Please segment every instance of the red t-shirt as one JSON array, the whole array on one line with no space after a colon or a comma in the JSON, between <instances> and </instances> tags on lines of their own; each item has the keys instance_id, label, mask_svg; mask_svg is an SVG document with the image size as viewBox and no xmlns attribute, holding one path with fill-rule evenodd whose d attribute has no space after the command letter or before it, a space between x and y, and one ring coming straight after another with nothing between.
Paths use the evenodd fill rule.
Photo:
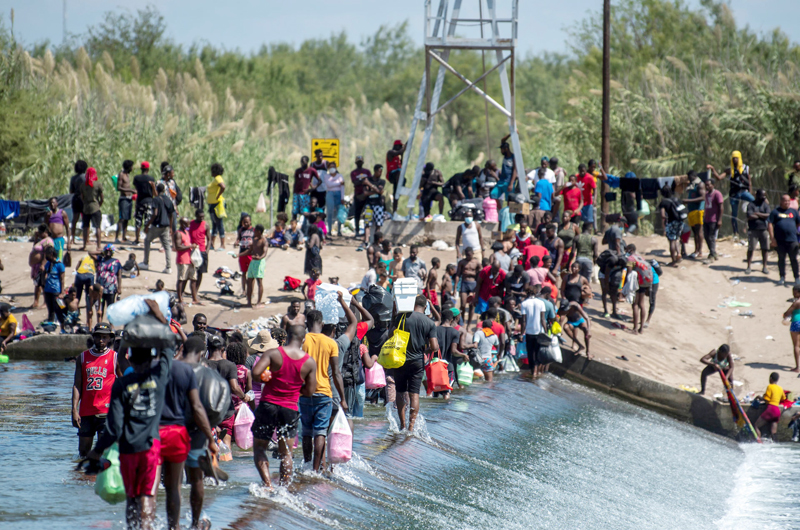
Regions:
<instances>
[{"instance_id":1,"label":"red t-shirt","mask_svg":"<svg viewBox=\"0 0 800 530\"><path fill-rule=\"evenodd\" d=\"M560 193L564 198L564 210L569 211L576 212L580 204L581 194L582 193L580 188L576 186L571 187L562 189Z\"/></svg>"},{"instance_id":2,"label":"red t-shirt","mask_svg":"<svg viewBox=\"0 0 800 530\"><path fill-rule=\"evenodd\" d=\"M206 252L206 225L205 221L198 222L194 220L190 222L189 229L190 240L192 244L197 244L200 251L202 252Z\"/></svg>"},{"instance_id":3,"label":"red t-shirt","mask_svg":"<svg viewBox=\"0 0 800 530\"><path fill-rule=\"evenodd\" d=\"M549 251L544 247L540 245L531 245L524 248L524 261L523 265L525 269L531 268L530 259L534 256L538 256L540 259L540 264L544 256L549 255Z\"/></svg>"},{"instance_id":4,"label":"red t-shirt","mask_svg":"<svg viewBox=\"0 0 800 530\"><path fill-rule=\"evenodd\" d=\"M307 194L311 183L312 177L319 179L318 172L313 168L309 166L305 170L301 168L296 169L294 176L293 194Z\"/></svg>"},{"instance_id":5,"label":"red t-shirt","mask_svg":"<svg viewBox=\"0 0 800 530\"><path fill-rule=\"evenodd\" d=\"M478 276L482 278L482 282L480 291L478 294L481 299L485 301L494 296L502 296L503 287L506 274L502 269L498 269L497 273L493 278L491 275L491 266L488 266L481 270Z\"/></svg>"},{"instance_id":6,"label":"red t-shirt","mask_svg":"<svg viewBox=\"0 0 800 530\"><path fill-rule=\"evenodd\" d=\"M594 191L597 187L595 178L590 173L586 173L582 178L579 175L577 178L578 186L582 189L583 193L583 197L584 205L592 205L594 200Z\"/></svg>"},{"instance_id":7,"label":"red t-shirt","mask_svg":"<svg viewBox=\"0 0 800 530\"><path fill-rule=\"evenodd\" d=\"M350 175L352 183L354 184L354 195L359 195L363 194L363 184L364 180L372 177L371 173L368 169L361 167L363 168L353 170Z\"/></svg>"},{"instance_id":8,"label":"red t-shirt","mask_svg":"<svg viewBox=\"0 0 800 530\"><path fill-rule=\"evenodd\" d=\"M498 340L501 334L505 333L505 329L503 325L498 322L492 320L492 324L491 328L494 333L494 334L498 336Z\"/></svg>"}]
</instances>

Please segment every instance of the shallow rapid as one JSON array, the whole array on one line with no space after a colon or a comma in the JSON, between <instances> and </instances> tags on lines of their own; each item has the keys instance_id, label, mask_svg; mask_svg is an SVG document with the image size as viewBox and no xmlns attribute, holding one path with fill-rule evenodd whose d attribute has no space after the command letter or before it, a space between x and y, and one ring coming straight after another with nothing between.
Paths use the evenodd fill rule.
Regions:
<instances>
[{"instance_id":1,"label":"shallow rapid","mask_svg":"<svg viewBox=\"0 0 800 530\"><path fill-rule=\"evenodd\" d=\"M422 399L423 426L415 437L391 432L384 408L367 406L366 419L356 422L354 459L326 479L299 472L293 487L270 493L260 488L250 452L234 450L234 460L222 464L232 478L226 485L206 487L205 511L215 527L247 528L458 529L530 529L605 528L611 529L800 528L800 503L796 502L795 485L800 483L800 446L793 444L740 446L728 440L549 375L535 384L504 376L491 385L477 383L465 391L456 391L452 402ZM92 480L72 471L78 440L69 415L73 364L19 361L0 367L0 439L5 457L0 470L0 528L124 528L124 505L109 506L93 493ZM159 494L158 515L164 523L164 499ZM182 512L188 512L188 485L184 489ZM299 449L295 454L296 470L303 467ZM277 472L277 461L270 460L271 471Z\"/></svg>"}]
</instances>

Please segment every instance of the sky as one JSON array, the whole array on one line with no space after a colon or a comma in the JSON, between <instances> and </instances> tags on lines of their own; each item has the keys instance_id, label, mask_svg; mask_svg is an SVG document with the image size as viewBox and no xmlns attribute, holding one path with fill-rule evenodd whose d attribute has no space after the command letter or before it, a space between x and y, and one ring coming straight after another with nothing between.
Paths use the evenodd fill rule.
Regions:
<instances>
[{"instance_id":1,"label":"sky","mask_svg":"<svg viewBox=\"0 0 800 530\"><path fill-rule=\"evenodd\" d=\"M152 3L166 19L168 37L183 45L204 42L230 50L253 51L268 43L287 42L296 45L309 38L325 38L344 29L351 41L358 43L363 37L373 35L380 25L393 25L408 20L410 34L418 44L422 43L424 28L424 0L235 0L227 2L216 0L104 0L67 0L67 28L70 33L83 33L91 26L101 21L104 11L126 9L134 12ZM602 0L520 0L518 54L568 51L566 28L602 9ZM7 24L11 8L15 9L15 35L27 46L46 40L57 43L62 41L63 0L0 0L0 13ZM794 42L800 42L800 0L728 0L738 25L749 25L752 31L767 33L780 26ZM467 10L477 12L477 0L464 0L462 17L473 16ZM498 0L498 9L511 5L509 0ZM698 6L700 0L686 0L689 5Z\"/></svg>"}]
</instances>

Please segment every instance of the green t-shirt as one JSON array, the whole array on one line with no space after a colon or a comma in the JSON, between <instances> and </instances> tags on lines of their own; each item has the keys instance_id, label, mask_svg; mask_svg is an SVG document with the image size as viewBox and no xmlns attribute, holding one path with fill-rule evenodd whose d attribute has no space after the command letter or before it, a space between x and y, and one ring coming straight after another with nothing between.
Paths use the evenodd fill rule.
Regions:
<instances>
[{"instance_id":1,"label":"green t-shirt","mask_svg":"<svg viewBox=\"0 0 800 530\"><path fill-rule=\"evenodd\" d=\"M103 192L101 183L99 180L94 182L93 188L84 183L82 187L81 193L84 205L83 208L83 213L89 215L93 214L100 211L100 198Z\"/></svg>"}]
</instances>

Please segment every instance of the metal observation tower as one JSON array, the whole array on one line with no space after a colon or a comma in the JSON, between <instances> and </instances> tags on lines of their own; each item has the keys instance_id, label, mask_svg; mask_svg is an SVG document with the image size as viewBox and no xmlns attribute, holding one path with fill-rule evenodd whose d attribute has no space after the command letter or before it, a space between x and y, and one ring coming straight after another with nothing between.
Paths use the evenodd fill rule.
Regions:
<instances>
[{"instance_id":1,"label":"metal observation tower","mask_svg":"<svg viewBox=\"0 0 800 530\"><path fill-rule=\"evenodd\" d=\"M500 0L504 4L510 3L510 18L497 18L497 0L478 0L479 18L461 18L462 0L453 0L451 9L451 0L439 0L436 14L432 12L432 0L425 0L425 67L409 133L408 142L399 180L403 185L398 187L396 198L407 195L409 212L414 209L436 115L465 93L471 90L486 100L486 110L490 105L507 117L511 141L521 192L527 197L528 193L523 161L516 124L515 94L515 49L517 41L518 11L518 0ZM448 63L451 50L469 50L494 51L496 55L496 64L473 82ZM425 122L425 128L416 165L411 182L411 187L407 187L405 179L419 121ZM476 85L496 71L499 75L502 89L503 103L499 103ZM444 104L439 104L444 79L447 71L458 78L466 85ZM476 26L480 27L480 37L466 37L456 36L457 29L462 28L467 32ZM434 86L431 89L431 66L439 64ZM490 30L484 38L483 25L488 25Z\"/></svg>"}]
</instances>

